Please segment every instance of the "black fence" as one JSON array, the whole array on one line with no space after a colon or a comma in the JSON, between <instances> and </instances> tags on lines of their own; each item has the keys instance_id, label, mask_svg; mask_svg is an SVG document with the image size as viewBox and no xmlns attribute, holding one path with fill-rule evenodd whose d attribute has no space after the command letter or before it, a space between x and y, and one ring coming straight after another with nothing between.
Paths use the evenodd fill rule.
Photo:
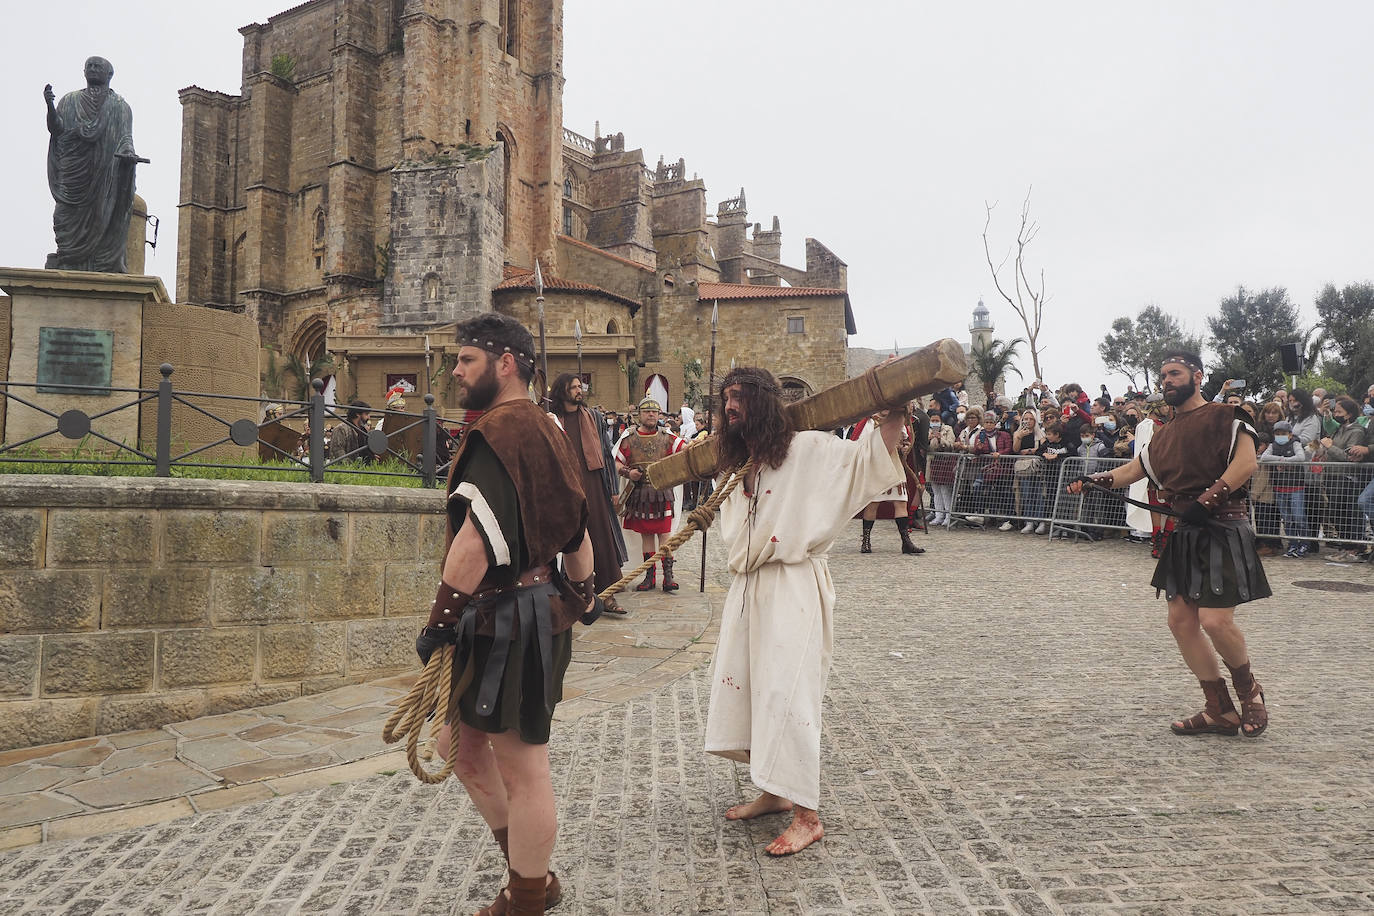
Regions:
<instances>
[{"instance_id":1,"label":"black fence","mask_svg":"<svg viewBox=\"0 0 1374 916\"><path fill-rule=\"evenodd\" d=\"M76 408L59 411L36 402L38 383L0 382L10 426L13 405L21 405L51 419L53 425L18 441L0 443L0 461L18 464L89 464L152 468L156 477L171 477L173 470L234 469L296 472L312 482L324 482L330 473L387 477L419 478L424 487L433 487L446 476L454 439L440 420L432 393L424 396L425 409L418 414L368 408L368 413L381 419L384 430L368 430L356 447L329 456L329 422L346 423L350 407L325 403L323 380L314 380L309 401L256 398L176 390L173 385L174 366L161 364L162 380L156 388L101 388L99 395L123 395L128 399L93 414ZM199 435L197 446L178 452L188 437L174 428L173 406L182 407L224 429L221 437ZM139 438L134 446L96 430L93 422L129 410L140 413ZM54 434L75 442L95 439L113 448L100 453L76 455L39 453ZM258 449L259 464L194 460L221 446ZM92 394L90 386L43 383L41 393L87 397ZM226 419L214 411L228 412L231 405L247 409L235 412L264 416L269 406L281 407L281 414L263 419ZM406 470L379 470L372 467L373 461L396 459ZM304 429L296 429L290 422L304 423ZM153 418L151 433L147 428L150 413ZM262 461L282 462L264 467Z\"/></svg>"}]
</instances>

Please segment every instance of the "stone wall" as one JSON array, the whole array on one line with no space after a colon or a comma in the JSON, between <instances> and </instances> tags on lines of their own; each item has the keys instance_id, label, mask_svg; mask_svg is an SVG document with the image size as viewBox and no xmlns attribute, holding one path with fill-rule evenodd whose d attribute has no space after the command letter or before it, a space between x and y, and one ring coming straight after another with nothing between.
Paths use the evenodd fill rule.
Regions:
<instances>
[{"instance_id":1,"label":"stone wall","mask_svg":"<svg viewBox=\"0 0 1374 916\"><path fill-rule=\"evenodd\" d=\"M404 489L248 482L32 476L21 486L0 488L0 750L150 726L272 702L415 669L413 641L432 598L443 544L442 492Z\"/></svg>"},{"instance_id":2,"label":"stone wall","mask_svg":"<svg viewBox=\"0 0 1374 916\"><path fill-rule=\"evenodd\" d=\"M11 329L12 325L11 310L11 298L0 294L0 379L8 379L9 356L11 345ZM0 397L0 441L4 441L4 435L7 398Z\"/></svg>"}]
</instances>

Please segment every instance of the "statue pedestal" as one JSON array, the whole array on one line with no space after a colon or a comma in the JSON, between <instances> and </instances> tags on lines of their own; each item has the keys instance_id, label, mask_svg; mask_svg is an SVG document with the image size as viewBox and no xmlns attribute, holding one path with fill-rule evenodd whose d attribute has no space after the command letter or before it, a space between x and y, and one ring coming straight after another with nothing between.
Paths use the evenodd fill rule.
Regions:
<instances>
[{"instance_id":1,"label":"statue pedestal","mask_svg":"<svg viewBox=\"0 0 1374 916\"><path fill-rule=\"evenodd\" d=\"M8 380L17 383L38 382L39 388L10 388L10 393L59 416L68 410L78 410L90 417L114 409L112 414L91 420L90 430L135 448L139 438L139 407L114 408L137 401L137 393L110 390L140 387L145 304L167 304L171 301L159 277L79 271L0 268L0 288L11 297L11 327L8 345ZM41 436L34 444L40 448L69 450L78 443L56 434L57 420L48 414L10 399L0 420L6 444ZM115 445L90 435L85 446L103 452L115 450Z\"/></svg>"}]
</instances>

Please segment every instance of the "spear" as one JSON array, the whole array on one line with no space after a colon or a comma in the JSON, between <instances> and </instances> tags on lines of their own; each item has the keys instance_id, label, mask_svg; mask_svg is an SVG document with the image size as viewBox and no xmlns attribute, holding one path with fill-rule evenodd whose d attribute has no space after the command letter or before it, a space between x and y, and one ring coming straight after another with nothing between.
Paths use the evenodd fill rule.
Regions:
<instances>
[{"instance_id":1,"label":"spear","mask_svg":"<svg viewBox=\"0 0 1374 916\"><path fill-rule=\"evenodd\" d=\"M538 259L535 261L535 283L539 325L539 338L541 371L543 379L541 397L541 401L546 400L549 382L547 359L544 295L544 282L541 267Z\"/></svg>"},{"instance_id":2,"label":"spear","mask_svg":"<svg viewBox=\"0 0 1374 916\"><path fill-rule=\"evenodd\" d=\"M718 299L713 304L713 308L711 320L711 340L710 369L708 377L708 396L706 401L707 415L707 429L708 435L712 434L714 412L713 408L718 320ZM703 529L701 547L701 566L699 584L699 591L704 593L704 586L706 566L707 529ZM698 486L699 490L702 485L699 481Z\"/></svg>"}]
</instances>

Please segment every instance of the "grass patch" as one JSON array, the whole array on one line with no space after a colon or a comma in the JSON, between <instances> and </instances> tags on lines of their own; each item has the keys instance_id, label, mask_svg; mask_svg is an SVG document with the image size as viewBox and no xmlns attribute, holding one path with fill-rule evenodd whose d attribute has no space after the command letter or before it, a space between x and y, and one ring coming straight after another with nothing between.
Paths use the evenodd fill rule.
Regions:
<instances>
[{"instance_id":1,"label":"grass patch","mask_svg":"<svg viewBox=\"0 0 1374 916\"><path fill-rule=\"evenodd\" d=\"M115 454L110 461L82 444L67 452L55 452L30 446L0 454L0 475L49 475L111 477L155 477L155 466L130 453ZM241 480L310 483L309 468L286 460L261 461L246 450L237 458L204 459L194 455L187 465L174 465L171 469L171 478L218 480ZM422 488L423 482L419 475L398 458L390 457L365 466L352 462L334 466L326 470L324 483L333 484ZM234 467L196 467L201 462L209 464L234 464ZM406 476L378 476L392 474Z\"/></svg>"}]
</instances>

